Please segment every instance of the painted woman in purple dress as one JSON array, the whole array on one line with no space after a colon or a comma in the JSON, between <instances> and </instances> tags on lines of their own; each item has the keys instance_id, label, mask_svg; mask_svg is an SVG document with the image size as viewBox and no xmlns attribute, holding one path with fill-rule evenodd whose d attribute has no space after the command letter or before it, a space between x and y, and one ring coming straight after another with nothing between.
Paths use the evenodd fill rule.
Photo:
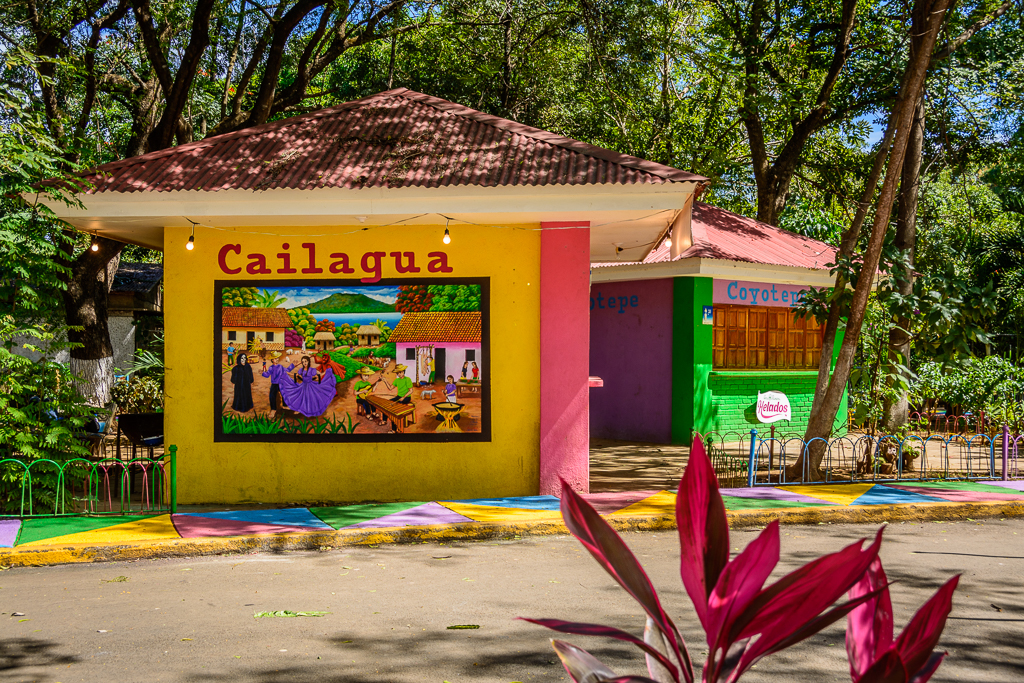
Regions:
<instances>
[{"instance_id":1,"label":"painted woman in purple dress","mask_svg":"<svg viewBox=\"0 0 1024 683\"><path fill-rule=\"evenodd\" d=\"M280 384L280 390L286 402L290 409L307 417L318 417L323 414L335 396L336 390L336 382L333 370L329 368L320 376L311 363L309 356L303 356L298 369Z\"/></svg>"}]
</instances>

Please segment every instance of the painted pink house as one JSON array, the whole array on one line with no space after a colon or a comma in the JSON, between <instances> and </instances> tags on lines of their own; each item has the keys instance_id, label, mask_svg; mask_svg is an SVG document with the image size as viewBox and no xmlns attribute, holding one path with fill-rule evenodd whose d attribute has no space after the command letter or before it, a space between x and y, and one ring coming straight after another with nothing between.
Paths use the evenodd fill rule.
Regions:
<instances>
[{"instance_id":1,"label":"painted pink house","mask_svg":"<svg viewBox=\"0 0 1024 683\"><path fill-rule=\"evenodd\" d=\"M461 378L464 364L468 363L467 378L473 378L472 368L475 362L482 380L485 366L482 354L482 314L478 311L468 312L421 312L405 313L389 337L389 341L395 343L398 362L408 366L407 376L417 383L429 381L429 359L433 357L436 381L442 382L448 374L457 380Z\"/></svg>"}]
</instances>

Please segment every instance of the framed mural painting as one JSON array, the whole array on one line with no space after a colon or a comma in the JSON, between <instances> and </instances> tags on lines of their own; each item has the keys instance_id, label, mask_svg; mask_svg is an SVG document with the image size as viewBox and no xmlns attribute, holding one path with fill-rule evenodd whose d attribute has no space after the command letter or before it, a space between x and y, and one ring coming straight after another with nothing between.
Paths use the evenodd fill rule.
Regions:
<instances>
[{"instance_id":1,"label":"framed mural painting","mask_svg":"<svg viewBox=\"0 0 1024 683\"><path fill-rule=\"evenodd\" d=\"M358 280L218 280L214 286L215 442L287 442L490 441L489 284L488 278L384 279L369 285Z\"/></svg>"}]
</instances>

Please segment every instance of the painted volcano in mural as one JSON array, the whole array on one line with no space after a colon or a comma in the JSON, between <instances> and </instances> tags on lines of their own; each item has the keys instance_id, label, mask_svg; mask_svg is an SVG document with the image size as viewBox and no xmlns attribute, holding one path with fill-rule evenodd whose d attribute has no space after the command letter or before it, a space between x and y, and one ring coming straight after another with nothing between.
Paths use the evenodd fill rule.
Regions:
<instances>
[{"instance_id":1,"label":"painted volcano in mural","mask_svg":"<svg viewBox=\"0 0 1024 683\"><path fill-rule=\"evenodd\" d=\"M487 324L488 280L458 279L447 281L381 281L371 285L333 281L218 281L215 344L220 380L215 388L218 441L294 441L489 440L489 397L486 330Z\"/></svg>"}]
</instances>

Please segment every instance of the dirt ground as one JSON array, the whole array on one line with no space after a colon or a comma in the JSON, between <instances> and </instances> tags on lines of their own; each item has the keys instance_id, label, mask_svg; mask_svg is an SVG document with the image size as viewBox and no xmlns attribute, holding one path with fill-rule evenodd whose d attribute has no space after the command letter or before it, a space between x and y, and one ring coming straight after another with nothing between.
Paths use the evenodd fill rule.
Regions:
<instances>
[{"instance_id":1,"label":"dirt ground","mask_svg":"<svg viewBox=\"0 0 1024 683\"><path fill-rule=\"evenodd\" d=\"M338 386L337 395L329 405L323 417L330 418L332 414L341 420L347 420L347 414L357 423L356 433L391 433L394 426L388 421L382 424L358 414L355 394L352 388L357 377L346 377ZM413 402L417 421L406 429L406 433L434 433L442 423L431 404L445 401L443 381L436 381L433 385L417 386L413 388ZM270 379L262 376L264 370L262 361L257 360L253 365L254 382L252 388L254 408L244 415L269 414L271 410L269 401ZM481 430L482 401L478 398L461 398L457 401L465 406L457 424L462 432L477 432ZM373 384L383 377L385 381L377 384L373 393L382 398L393 398L397 393L391 388L397 376L395 360L389 360L382 372L375 373L370 380ZM238 415L229 409L233 393L226 353L222 357L222 402L227 401L227 411ZM309 355L312 361L313 352L292 351L280 360L285 367L300 364L302 356ZM292 423L314 418L307 418L287 409L278 410L277 417ZM422 393L432 389L435 394L422 399Z\"/></svg>"}]
</instances>

